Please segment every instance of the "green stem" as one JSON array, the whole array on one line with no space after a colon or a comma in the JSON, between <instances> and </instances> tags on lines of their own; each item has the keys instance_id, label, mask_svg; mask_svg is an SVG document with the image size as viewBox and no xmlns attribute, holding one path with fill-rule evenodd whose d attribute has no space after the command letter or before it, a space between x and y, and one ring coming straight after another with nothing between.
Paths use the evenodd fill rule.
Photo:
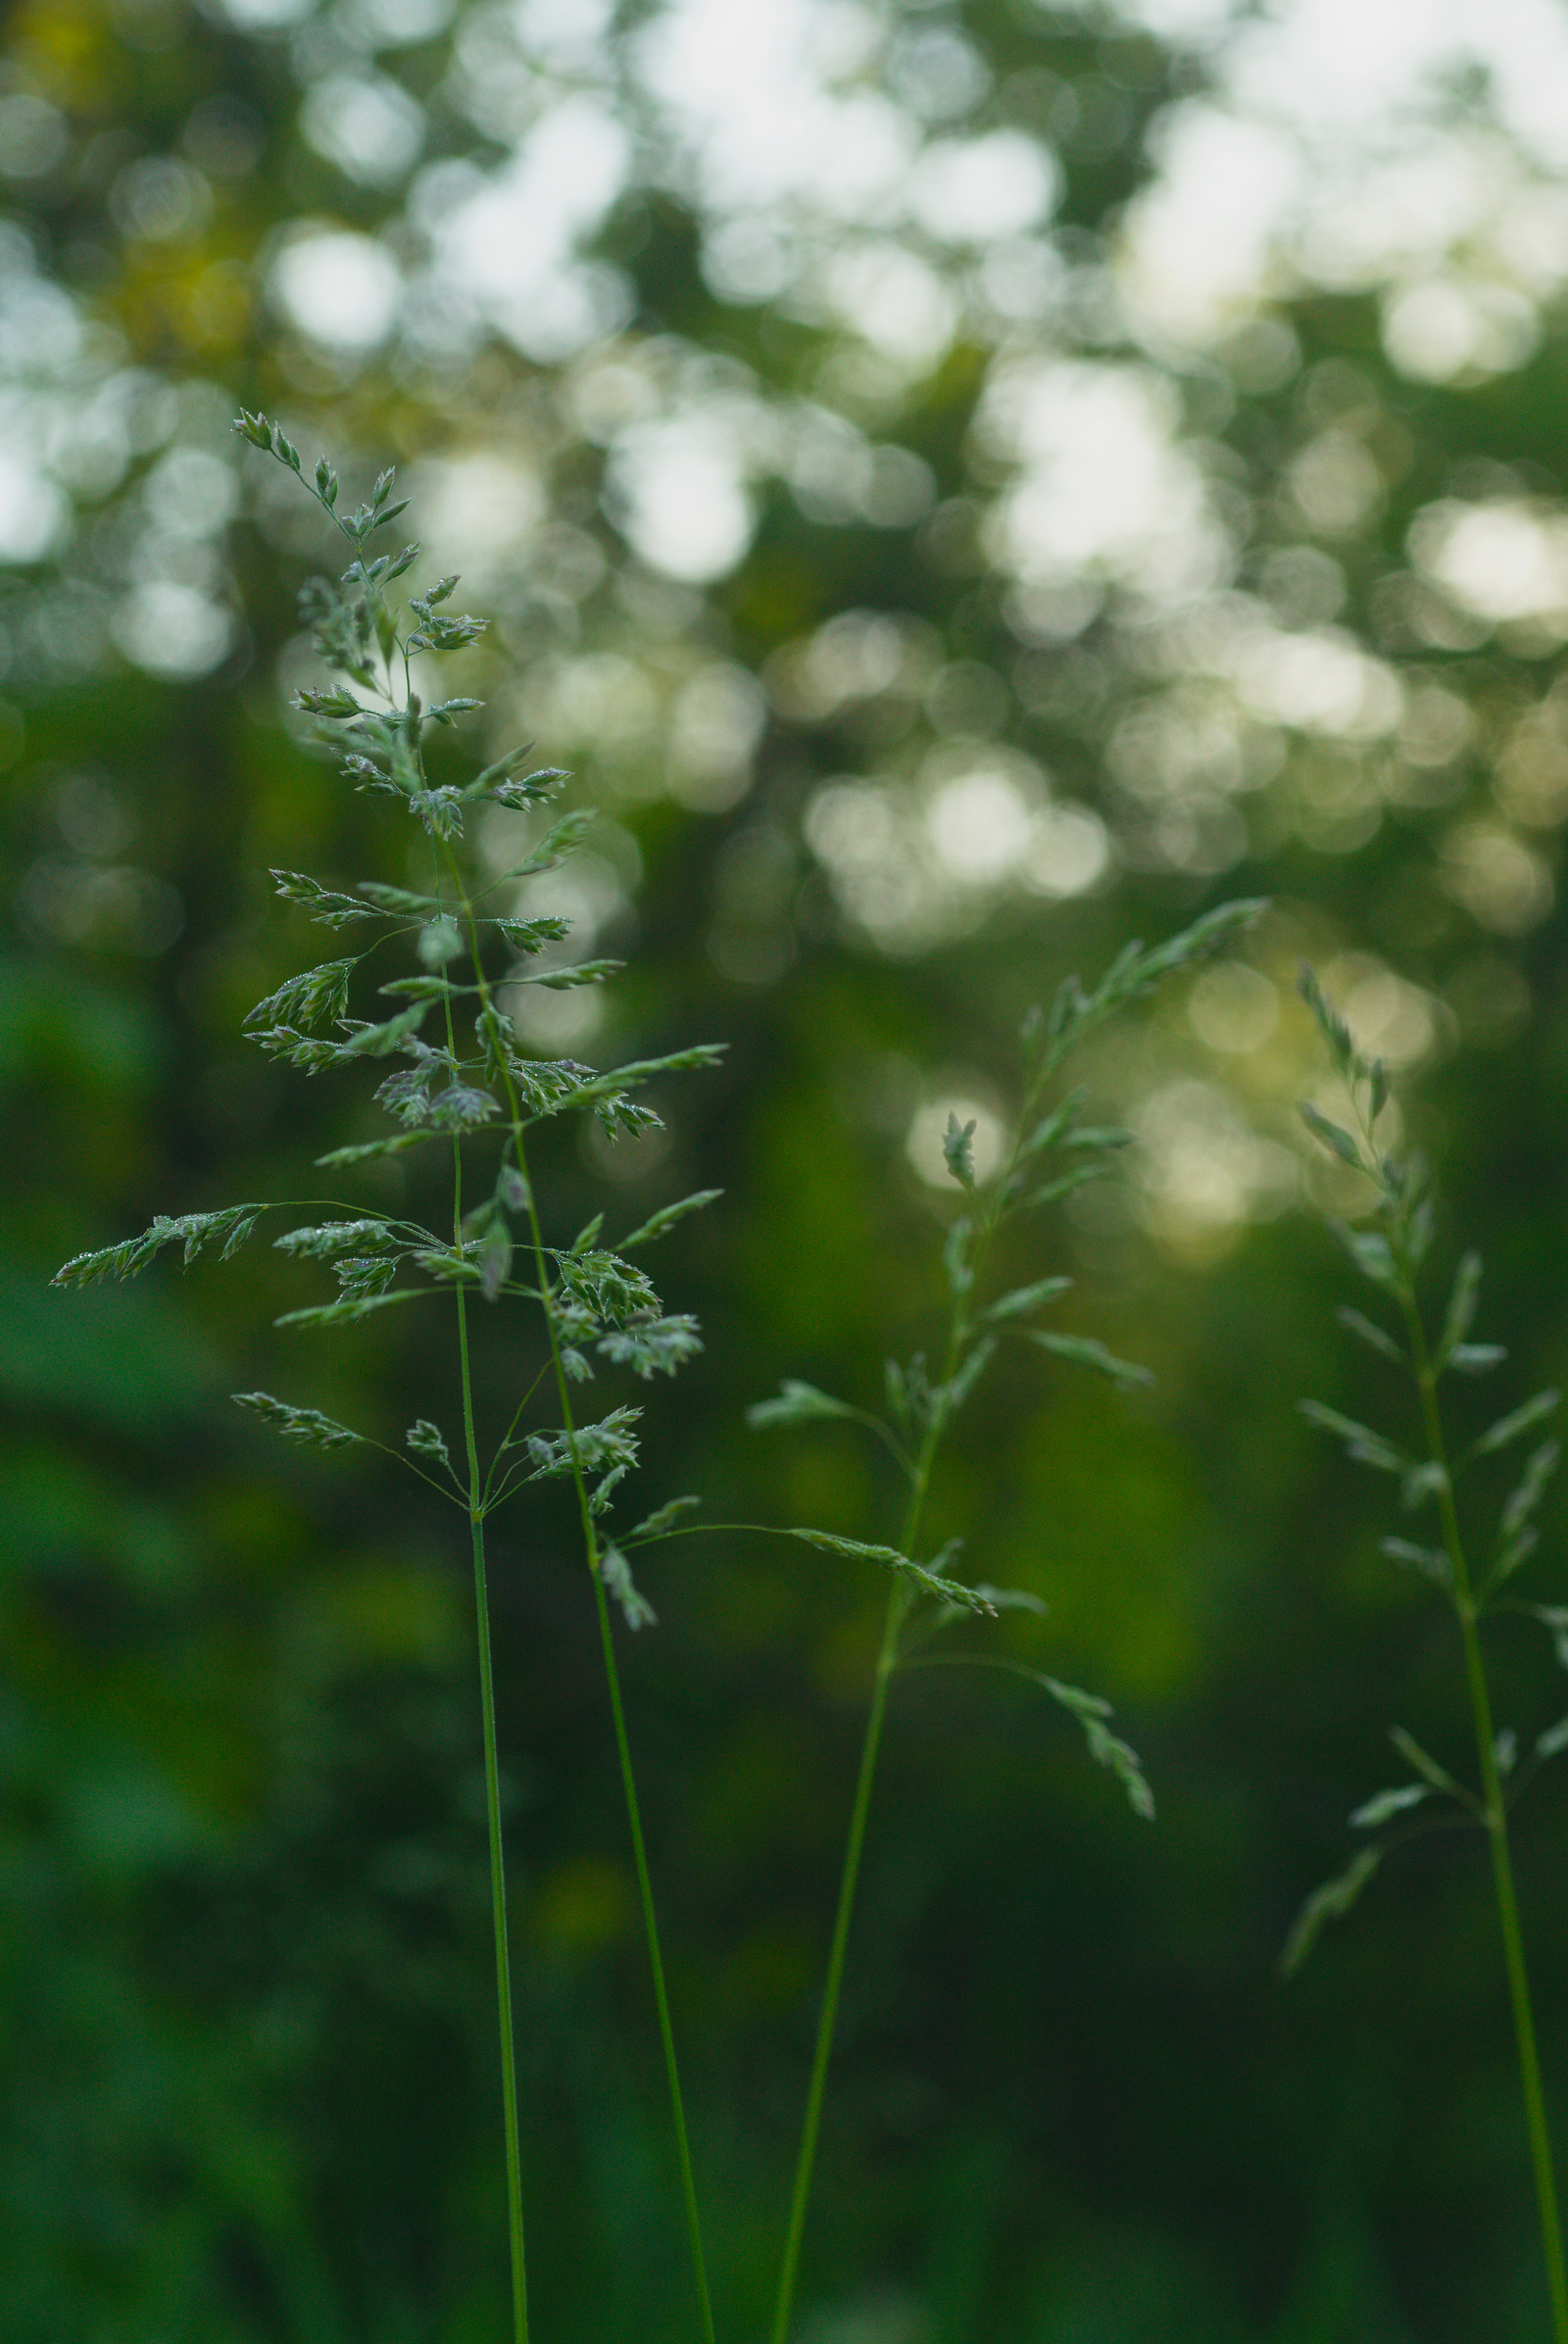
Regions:
<instances>
[{"instance_id":1,"label":"green stem","mask_svg":"<svg viewBox=\"0 0 1568 2344\"><path fill-rule=\"evenodd\" d=\"M597 1533L586 1485L555 1311L542 1231L528 1176L521 1104L511 1069L503 1056L501 1066L517 1171L524 1184L529 1237L563 1427L566 1438L588 1570L593 1584L612 1713L667 2081L704 2343L714 2344L714 2332L694 2176L660 1939L608 1603L602 1578ZM445 855L466 930L481 1009L493 1007L471 903L463 887L460 868L448 843Z\"/></svg>"},{"instance_id":2,"label":"green stem","mask_svg":"<svg viewBox=\"0 0 1568 2344\"><path fill-rule=\"evenodd\" d=\"M900 1637L910 1600L908 1589L897 1579L889 1593L846 1846L786 2235L770 2344L787 2344L802 2242L813 2176L826 2081L832 2054L845 1961L863 1854L872 1790L893 1673L898 1665ZM911 1559L943 1423L941 1409L934 1411L910 1473L910 1492L899 1551ZM961 1300L955 1305L942 1382L945 1388L955 1373L964 1328ZM977 1259L991 1232L990 1222L982 1228Z\"/></svg>"},{"instance_id":3,"label":"green stem","mask_svg":"<svg viewBox=\"0 0 1568 2344\"><path fill-rule=\"evenodd\" d=\"M865 1838L872 1786L899 1638L907 1602L906 1591L896 1584L889 1597L870 1706L863 1740L817 2029L803 2132L794 2181L772 2330L772 2344L787 2344L803 2234L812 2179L827 2075L831 2059L843 1973Z\"/></svg>"},{"instance_id":4,"label":"green stem","mask_svg":"<svg viewBox=\"0 0 1568 2344\"><path fill-rule=\"evenodd\" d=\"M1568 2285L1553 2163L1508 1835L1502 1782L1497 1764L1492 1709L1478 1632L1478 1610L1461 1540L1436 1392L1436 1375L1413 1290L1406 1279L1400 1297L1410 1336L1430 1459L1443 1471L1439 1493L1445 1542L1452 1574L1453 1597L1462 1643L1483 1792L1483 1817L1489 1837L1542 2233L1544 2256L1556 2344L1568 2344Z\"/></svg>"},{"instance_id":5,"label":"green stem","mask_svg":"<svg viewBox=\"0 0 1568 2344\"><path fill-rule=\"evenodd\" d=\"M899 1642L910 1600L908 1588L897 1580L889 1594L846 1846L775 2304L770 2344L787 2344L807 2212L811 2190L826 2082L833 2047L844 1967L862 1860L872 1789L892 1677L900 1661ZM991 1189L986 1209L976 1218L969 1284L978 1277L1022 1153L1024 1135L1045 1085L1065 1056L1065 1045L1047 1055L1028 1085L1012 1149ZM936 1454L946 1425L945 1406L934 1409L915 1458L907 1467L911 1489L899 1550L912 1558ZM968 1326L962 1293L955 1298L941 1382L944 1392L956 1373Z\"/></svg>"},{"instance_id":6,"label":"green stem","mask_svg":"<svg viewBox=\"0 0 1568 2344\"><path fill-rule=\"evenodd\" d=\"M528 2344L528 2325L517 2102L495 1707L482 1506L464 1288L456 1288L464 1418L469 1479L469 1509L474 1574L478 1657L482 1711L492 1908L498 1997L514 2330L514 2344ZM459 1188L455 1219L461 1220L461 1192Z\"/></svg>"},{"instance_id":7,"label":"green stem","mask_svg":"<svg viewBox=\"0 0 1568 2344\"><path fill-rule=\"evenodd\" d=\"M593 1582L622 1785L635 1863L681 2176L690 2249L698 2293L705 2344L714 2344L714 2330L706 2269L694 2174L650 1876L614 1651L609 1604L600 1571L594 1569Z\"/></svg>"}]
</instances>

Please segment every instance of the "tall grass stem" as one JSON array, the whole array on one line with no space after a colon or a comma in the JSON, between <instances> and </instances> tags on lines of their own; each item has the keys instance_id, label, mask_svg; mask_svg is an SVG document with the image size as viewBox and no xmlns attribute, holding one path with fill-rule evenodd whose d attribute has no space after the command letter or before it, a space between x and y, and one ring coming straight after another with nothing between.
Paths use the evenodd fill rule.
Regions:
<instances>
[{"instance_id":1,"label":"tall grass stem","mask_svg":"<svg viewBox=\"0 0 1568 2344\"><path fill-rule=\"evenodd\" d=\"M772 2344L787 2344L803 2236L812 2180L821 2115L834 2039L843 1974L865 1839L873 1782L900 1635L907 1598L896 1583L889 1596L847 1840L799 2154L794 2181L772 2330Z\"/></svg>"},{"instance_id":2,"label":"tall grass stem","mask_svg":"<svg viewBox=\"0 0 1568 2344\"><path fill-rule=\"evenodd\" d=\"M705 2344L714 2344L714 2330L694 2175L659 1932L613 1644L609 1605L601 1574L596 1569L593 1576L607 1680L645 1929L656 2006L669 2092L690 2246Z\"/></svg>"},{"instance_id":3,"label":"tall grass stem","mask_svg":"<svg viewBox=\"0 0 1568 2344\"><path fill-rule=\"evenodd\" d=\"M893 1675L898 1665L900 1636L910 1600L906 1586L896 1580L889 1593L848 1833L791 2202L770 2344L788 2344L804 2231L813 2178L826 2083L833 2050L844 1969L862 1862L872 1791ZM898 1551L913 1556L935 1456L944 1426L941 1411L932 1414L910 1472L910 1493ZM944 1388L951 1382L961 1345L962 1304L955 1298L943 1376ZM988 1218L979 1225L975 1263L977 1275L993 1226ZM1011 1173L1017 1150L1006 1168Z\"/></svg>"},{"instance_id":4,"label":"tall grass stem","mask_svg":"<svg viewBox=\"0 0 1568 2344\"><path fill-rule=\"evenodd\" d=\"M714 2344L714 2330L693 2167L659 1929L610 1614L602 1574L598 1536L585 1477L552 1291L542 1228L528 1174L521 1104L510 1066L503 1060L502 1075L516 1166L527 1196L526 1218L558 1400L568 1449L588 1571L593 1585L605 1670L664 2064L704 2344ZM478 997L485 1012L493 1007L491 989L484 969L473 909L455 855L447 844L445 857L468 939Z\"/></svg>"},{"instance_id":5,"label":"tall grass stem","mask_svg":"<svg viewBox=\"0 0 1568 2344\"><path fill-rule=\"evenodd\" d=\"M456 1291L464 1417L470 1491L469 1508L474 1577L477 1650L481 1698L493 1928L497 1983L513 2294L514 2344L527 2344L529 2334L514 2045L497 1737L482 1499L475 1433L465 1293L461 1285ZM457 1188L457 1218L461 1220L461 1188Z\"/></svg>"},{"instance_id":6,"label":"tall grass stem","mask_svg":"<svg viewBox=\"0 0 1568 2344\"><path fill-rule=\"evenodd\" d=\"M1436 1374L1420 1311L1407 1277L1400 1295L1416 1368L1430 1462L1440 1469L1439 1498L1463 1651L1483 1793L1483 1815L1490 1844L1540 2220L1555 2344L1568 2344L1568 2289L1553 2155L1544 2094L1531 1991L1527 1972L1491 1702L1477 1626L1478 1611L1460 1533L1436 1390Z\"/></svg>"}]
</instances>

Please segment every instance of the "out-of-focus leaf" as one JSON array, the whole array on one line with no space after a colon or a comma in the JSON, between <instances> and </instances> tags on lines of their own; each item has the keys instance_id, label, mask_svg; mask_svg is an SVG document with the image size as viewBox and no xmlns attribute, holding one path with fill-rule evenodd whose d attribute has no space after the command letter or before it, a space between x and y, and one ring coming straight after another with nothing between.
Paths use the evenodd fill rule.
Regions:
<instances>
[{"instance_id":1,"label":"out-of-focus leaf","mask_svg":"<svg viewBox=\"0 0 1568 2344\"><path fill-rule=\"evenodd\" d=\"M1295 1976L1309 1955L1326 1923L1348 1912L1378 1868L1385 1851L1379 1845L1360 1849L1344 1871L1312 1892L1304 1902L1291 1931L1281 1959L1281 1970L1286 1977Z\"/></svg>"},{"instance_id":2,"label":"out-of-focus leaf","mask_svg":"<svg viewBox=\"0 0 1568 2344\"><path fill-rule=\"evenodd\" d=\"M1152 1387L1155 1380L1152 1371L1138 1364L1124 1361L1114 1356L1098 1339L1065 1335L1032 1328L1025 1330L1028 1339L1044 1349L1070 1362L1092 1368L1126 1390Z\"/></svg>"}]
</instances>

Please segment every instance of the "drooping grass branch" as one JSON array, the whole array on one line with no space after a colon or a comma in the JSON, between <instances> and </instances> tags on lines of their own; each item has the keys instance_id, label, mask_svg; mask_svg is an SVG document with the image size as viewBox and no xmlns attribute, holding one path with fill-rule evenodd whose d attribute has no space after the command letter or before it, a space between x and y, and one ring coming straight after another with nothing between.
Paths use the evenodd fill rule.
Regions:
<instances>
[{"instance_id":1,"label":"drooping grass branch","mask_svg":"<svg viewBox=\"0 0 1568 2344\"><path fill-rule=\"evenodd\" d=\"M1481 1636L1485 1617L1502 1605L1533 1615L1550 1630L1566 1666L1568 1611L1498 1595L1536 1547L1535 1518L1560 1453L1554 1438L1534 1446L1517 1485L1504 1500L1490 1561L1478 1578L1461 1532L1457 1484L1472 1467L1523 1441L1557 1411L1560 1394L1545 1390L1494 1422L1457 1456L1452 1453L1440 1396L1445 1378L1486 1376L1504 1360L1501 1346L1470 1341L1482 1270L1480 1254L1468 1251L1459 1262L1441 1326L1433 1337L1423 1308L1419 1279L1432 1243L1435 1219L1427 1170L1420 1158L1384 1151L1376 1133L1390 1091L1382 1062L1366 1059L1309 969L1299 987L1322 1032L1348 1104L1349 1128L1308 1104L1300 1111L1329 1153L1370 1183L1372 1226L1333 1225L1357 1268L1394 1314L1395 1329L1348 1306L1339 1316L1366 1346L1401 1371L1414 1399L1416 1442L1411 1450L1315 1401L1300 1403L1311 1419L1342 1441L1353 1461L1396 1477L1406 1513L1436 1515L1436 1538L1384 1538L1385 1554L1425 1577L1446 1598L1455 1618L1473 1730L1479 1788L1464 1784L1400 1727L1390 1737L1415 1778L1376 1794L1350 1816L1352 1827L1382 1834L1359 1849L1348 1868L1306 1899L1283 1956L1288 1974L1304 1960L1326 1921L1346 1912L1404 1831L1384 1830L1416 1810L1481 1828L1488 1839L1556 2344L1568 2344L1568 2292L1556 2184L1509 1839L1509 1805L1537 1770L1568 1745L1568 1718L1536 1736L1530 1764L1519 1768L1517 1735L1496 1730Z\"/></svg>"}]
</instances>

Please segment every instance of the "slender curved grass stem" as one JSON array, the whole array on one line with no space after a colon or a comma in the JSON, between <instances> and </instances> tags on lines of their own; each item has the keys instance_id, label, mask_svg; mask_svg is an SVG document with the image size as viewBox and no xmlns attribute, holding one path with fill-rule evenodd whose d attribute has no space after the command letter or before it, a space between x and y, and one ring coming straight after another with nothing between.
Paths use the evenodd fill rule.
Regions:
<instances>
[{"instance_id":1,"label":"slender curved grass stem","mask_svg":"<svg viewBox=\"0 0 1568 2344\"><path fill-rule=\"evenodd\" d=\"M909 1602L908 1588L896 1580L889 1593L846 1845L828 1960L775 2305L770 2344L788 2344L800 2255L813 2175L827 2077L833 2049L844 1968L862 1861L871 1797L892 1678L899 1661L899 1642ZM941 1410L934 1411L909 1473L910 1490L899 1551L912 1556L943 1424ZM952 1381L961 1341L961 1303L955 1304L942 1382ZM988 1219L978 1230L977 1265L992 1229Z\"/></svg>"},{"instance_id":2,"label":"slender curved grass stem","mask_svg":"<svg viewBox=\"0 0 1568 2344\"><path fill-rule=\"evenodd\" d=\"M900 1661L900 1638L909 1602L908 1589L897 1581L889 1595L847 1842L772 2324L772 2344L787 2344L805 2222L813 2174L826 2078L831 2058L845 1959L863 1854L872 1786L886 1714L890 1680ZM1082 1038L1135 991L1153 968L1175 965L1168 955L1144 963L1136 977L1124 959L1092 999L1077 994L1075 1010L1046 1044L1026 1084L1011 1149L975 1213L967 1286L975 1285L1025 1155L1027 1135L1046 1088ZM912 1558L936 1453L948 1420L948 1399L969 1327L964 1294L956 1284L945 1361L938 1392L913 1460L893 1444L909 1482L909 1496L899 1551ZM1251 909L1236 905L1227 917Z\"/></svg>"},{"instance_id":3,"label":"slender curved grass stem","mask_svg":"<svg viewBox=\"0 0 1568 2344\"><path fill-rule=\"evenodd\" d=\"M692 2259L698 2291L705 2344L713 2344L714 2332L704 2255L694 2176L657 1922L612 1638L610 1611L602 1578L596 1569L593 1580L613 1724L648 1946L654 1992L670 2099Z\"/></svg>"},{"instance_id":4,"label":"slender curved grass stem","mask_svg":"<svg viewBox=\"0 0 1568 2344\"><path fill-rule=\"evenodd\" d=\"M493 1926L497 1981L514 2313L514 2344L529 2344L518 2120L496 1723L484 1537L483 1502L475 1432L465 1291L461 1283L456 1289L464 1422L469 1484L469 1512L474 1575L477 1646L481 1697ZM461 1222L461 1162L455 1172L455 1232Z\"/></svg>"},{"instance_id":5,"label":"slender curved grass stem","mask_svg":"<svg viewBox=\"0 0 1568 2344\"><path fill-rule=\"evenodd\" d=\"M1436 1391L1436 1374L1421 1315L1407 1277L1399 1294L1416 1366L1429 1457L1443 1471L1439 1493L1445 1543L1452 1574L1454 1605L1460 1631L1483 1792L1483 1819L1489 1838L1539 2212L1555 2344L1568 2344L1568 2288L1554 2165L1542 2078L1490 1697L1477 1625L1478 1611L1460 1535Z\"/></svg>"},{"instance_id":6,"label":"slender curved grass stem","mask_svg":"<svg viewBox=\"0 0 1568 2344\"><path fill-rule=\"evenodd\" d=\"M1435 1468L1443 1537L1451 1578L1450 1593L1460 1634L1482 1788L1480 1815L1489 1839L1542 2235L1555 2344L1568 2344L1568 2287L1552 2150L1544 2101L1531 1993L1525 1958L1491 1700L1478 1630L1480 1611L1462 1540L1437 1392L1438 1372L1416 1293L1415 1262L1396 1233L1391 1243L1396 1294L1409 1341L1429 1461ZM1374 1136L1377 1096L1364 1105L1354 1079L1347 1081L1348 1094L1377 1179L1381 1160Z\"/></svg>"},{"instance_id":7,"label":"slender curved grass stem","mask_svg":"<svg viewBox=\"0 0 1568 2344\"><path fill-rule=\"evenodd\" d=\"M772 2331L773 2344L787 2344L802 2241L814 2169L815 2155L849 1936L864 1845L871 1793L898 1642L907 1600L905 1590L896 1584L889 1597L846 1847L797 2168L795 2175Z\"/></svg>"},{"instance_id":8,"label":"slender curved grass stem","mask_svg":"<svg viewBox=\"0 0 1568 2344\"><path fill-rule=\"evenodd\" d=\"M704 2344L714 2344L714 2332L692 2162L660 1938L608 1602L601 1574L599 1542L583 1468L562 1347L543 1235L527 1173L524 1119L512 1070L503 1058L501 1068L516 1165L527 1195L526 1217L557 1396L570 1458L586 1561L594 1588L606 1675L665 2069ZM467 936L479 1001L486 1012L494 1006L485 973L472 904L466 891L457 859L448 844L444 854ZM472 1467L474 1491L479 1489L476 1462Z\"/></svg>"}]
</instances>

